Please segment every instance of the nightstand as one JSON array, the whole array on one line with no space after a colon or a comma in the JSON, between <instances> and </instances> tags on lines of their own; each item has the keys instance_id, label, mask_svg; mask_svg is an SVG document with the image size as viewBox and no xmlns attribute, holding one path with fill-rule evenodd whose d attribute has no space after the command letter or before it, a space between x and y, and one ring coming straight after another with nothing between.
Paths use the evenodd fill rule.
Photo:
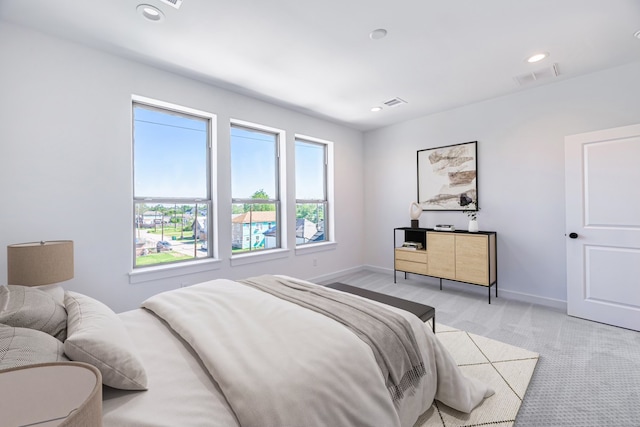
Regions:
<instances>
[{"instance_id":1,"label":"nightstand","mask_svg":"<svg viewBox=\"0 0 640 427\"><path fill-rule=\"evenodd\" d=\"M76 427L98 427L102 425L102 378L98 369L88 364L76 362L57 362L23 366L0 371L0 410L3 426L24 426L51 427L55 426Z\"/></svg>"}]
</instances>

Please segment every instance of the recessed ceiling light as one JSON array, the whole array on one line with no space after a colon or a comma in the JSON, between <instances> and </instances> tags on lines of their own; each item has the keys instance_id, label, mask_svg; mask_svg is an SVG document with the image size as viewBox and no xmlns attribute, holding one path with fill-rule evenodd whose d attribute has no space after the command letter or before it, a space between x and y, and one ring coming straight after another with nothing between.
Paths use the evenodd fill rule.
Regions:
<instances>
[{"instance_id":1,"label":"recessed ceiling light","mask_svg":"<svg viewBox=\"0 0 640 427\"><path fill-rule=\"evenodd\" d=\"M164 14L161 10L154 6L146 4L141 4L137 6L137 12L147 20L154 22L162 22L164 19Z\"/></svg>"},{"instance_id":2,"label":"recessed ceiling light","mask_svg":"<svg viewBox=\"0 0 640 427\"><path fill-rule=\"evenodd\" d=\"M538 62L548 57L549 55L549 53L545 52L541 53L535 54L526 59L526 62L533 63Z\"/></svg>"},{"instance_id":3,"label":"recessed ceiling light","mask_svg":"<svg viewBox=\"0 0 640 427\"><path fill-rule=\"evenodd\" d=\"M372 40L376 40L384 38L387 34L387 30L383 29L375 29L377 30L373 30L369 35L369 36Z\"/></svg>"},{"instance_id":4,"label":"recessed ceiling light","mask_svg":"<svg viewBox=\"0 0 640 427\"><path fill-rule=\"evenodd\" d=\"M634 35L636 38L640 39L640 30L639 30L635 32Z\"/></svg>"},{"instance_id":5,"label":"recessed ceiling light","mask_svg":"<svg viewBox=\"0 0 640 427\"><path fill-rule=\"evenodd\" d=\"M376 106L371 108L371 112L378 112L382 110L382 107L378 106Z\"/></svg>"}]
</instances>

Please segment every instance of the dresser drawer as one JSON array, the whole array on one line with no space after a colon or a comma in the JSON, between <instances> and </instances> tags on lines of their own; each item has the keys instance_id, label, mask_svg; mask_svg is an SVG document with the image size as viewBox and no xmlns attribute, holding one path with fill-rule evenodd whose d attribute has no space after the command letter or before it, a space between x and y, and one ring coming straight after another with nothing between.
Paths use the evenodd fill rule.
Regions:
<instances>
[{"instance_id":1,"label":"dresser drawer","mask_svg":"<svg viewBox=\"0 0 640 427\"><path fill-rule=\"evenodd\" d=\"M426 262L424 263L419 263L415 262L396 259L395 264L395 269L400 271L420 274L425 275L427 274L427 266Z\"/></svg>"},{"instance_id":2,"label":"dresser drawer","mask_svg":"<svg viewBox=\"0 0 640 427\"><path fill-rule=\"evenodd\" d=\"M401 260L427 264L427 251L423 250L411 250L395 249L395 260Z\"/></svg>"}]
</instances>

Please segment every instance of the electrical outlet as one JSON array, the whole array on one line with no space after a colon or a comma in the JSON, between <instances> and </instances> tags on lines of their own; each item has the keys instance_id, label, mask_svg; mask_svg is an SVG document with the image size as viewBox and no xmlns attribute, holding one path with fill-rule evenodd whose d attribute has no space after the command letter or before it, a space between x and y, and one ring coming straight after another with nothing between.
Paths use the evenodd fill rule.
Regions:
<instances>
[{"instance_id":1,"label":"electrical outlet","mask_svg":"<svg viewBox=\"0 0 640 427\"><path fill-rule=\"evenodd\" d=\"M316 267L317 265L317 260L315 257L313 260L313 266Z\"/></svg>"}]
</instances>

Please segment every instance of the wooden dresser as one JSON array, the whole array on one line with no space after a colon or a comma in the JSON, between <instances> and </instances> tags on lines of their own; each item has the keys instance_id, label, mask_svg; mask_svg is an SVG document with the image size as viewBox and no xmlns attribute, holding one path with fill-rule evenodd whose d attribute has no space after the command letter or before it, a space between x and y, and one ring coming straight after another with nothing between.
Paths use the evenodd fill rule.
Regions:
<instances>
[{"instance_id":1,"label":"wooden dresser","mask_svg":"<svg viewBox=\"0 0 640 427\"><path fill-rule=\"evenodd\" d=\"M497 233L492 231L469 232L465 231L436 231L432 229L404 227L394 228L394 282L396 282L396 271L405 272L405 280L407 273L417 274L439 278L441 290L443 279L473 284L487 287L489 304L491 301L491 287L495 285L495 292L496 298L498 293L497 284ZM421 244L422 249L413 250L401 247L404 242L412 242Z\"/></svg>"}]
</instances>

